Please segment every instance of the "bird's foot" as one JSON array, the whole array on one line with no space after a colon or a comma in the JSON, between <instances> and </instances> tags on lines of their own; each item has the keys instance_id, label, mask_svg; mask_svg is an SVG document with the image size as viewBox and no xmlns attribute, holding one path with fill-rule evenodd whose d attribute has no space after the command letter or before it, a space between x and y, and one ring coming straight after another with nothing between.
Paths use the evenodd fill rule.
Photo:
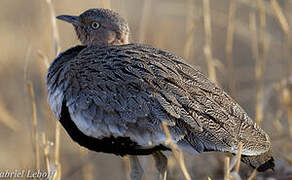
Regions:
<instances>
[{"instance_id":1,"label":"bird's foot","mask_svg":"<svg viewBox=\"0 0 292 180\"><path fill-rule=\"evenodd\" d=\"M167 176L167 158L162 152L158 151L154 153L153 152L153 156L155 161L156 167L159 172L159 176L158 179L161 180L166 180Z\"/></svg>"},{"instance_id":2,"label":"bird's foot","mask_svg":"<svg viewBox=\"0 0 292 180\"><path fill-rule=\"evenodd\" d=\"M133 180L141 180L143 175L143 170L140 164L139 160L137 156L129 156L130 164L130 179Z\"/></svg>"}]
</instances>

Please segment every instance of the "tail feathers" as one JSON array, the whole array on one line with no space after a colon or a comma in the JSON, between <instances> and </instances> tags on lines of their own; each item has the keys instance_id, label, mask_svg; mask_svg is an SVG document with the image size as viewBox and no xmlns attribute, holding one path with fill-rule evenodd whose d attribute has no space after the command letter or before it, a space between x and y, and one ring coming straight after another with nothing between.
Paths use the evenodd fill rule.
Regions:
<instances>
[{"instance_id":1,"label":"tail feathers","mask_svg":"<svg viewBox=\"0 0 292 180\"><path fill-rule=\"evenodd\" d=\"M273 170L275 166L274 159L272 156L272 153L270 149L269 151L260 155L254 156L242 156L242 158L241 160L245 163L251 166L252 167L257 169L257 171L262 172L267 171L265 170L271 169Z\"/></svg>"},{"instance_id":2,"label":"tail feathers","mask_svg":"<svg viewBox=\"0 0 292 180\"><path fill-rule=\"evenodd\" d=\"M257 171L262 172L266 171L266 170L270 169L274 170L275 165L273 157L271 157L268 161L261 165L257 168Z\"/></svg>"}]
</instances>

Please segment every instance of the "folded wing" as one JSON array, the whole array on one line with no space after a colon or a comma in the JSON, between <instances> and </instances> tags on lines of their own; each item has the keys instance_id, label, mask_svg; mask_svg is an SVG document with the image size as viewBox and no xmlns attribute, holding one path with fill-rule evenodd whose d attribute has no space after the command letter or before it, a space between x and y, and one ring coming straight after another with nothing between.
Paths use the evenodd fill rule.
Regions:
<instances>
[{"instance_id":1,"label":"folded wing","mask_svg":"<svg viewBox=\"0 0 292 180\"><path fill-rule=\"evenodd\" d=\"M72 59L58 66L50 68L48 75L48 96L49 102L54 112L58 118L62 101L66 99L71 118L79 129L88 136L99 138L112 136L117 137L128 137L142 147L150 147L164 144L166 139L161 123L166 122L175 142L183 148L193 152L214 151L222 151L236 153L239 142L243 142L243 155L254 156L268 152L270 148L270 140L266 133L253 122L239 105L220 88L210 81L198 70L189 65L180 58L170 53L143 45L132 44L119 46L88 48L76 48L79 50Z\"/></svg>"}]
</instances>

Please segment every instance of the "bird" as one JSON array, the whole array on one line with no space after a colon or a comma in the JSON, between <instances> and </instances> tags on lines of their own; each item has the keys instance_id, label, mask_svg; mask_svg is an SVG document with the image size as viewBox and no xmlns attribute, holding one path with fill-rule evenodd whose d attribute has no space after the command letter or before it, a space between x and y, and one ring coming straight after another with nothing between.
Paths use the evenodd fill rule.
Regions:
<instances>
[{"instance_id":1,"label":"bird","mask_svg":"<svg viewBox=\"0 0 292 180\"><path fill-rule=\"evenodd\" d=\"M195 154L211 151L227 152L237 154L239 144L242 144L242 152L241 161L261 172L275 167L270 137L249 117L242 107L221 88L212 81L198 69L189 64L183 59L168 51L159 49L149 45L129 42L130 29L126 20L117 13L109 9L93 8L85 11L78 16L68 15L60 15L55 18L72 24L81 44L70 48L58 55L51 63L47 73L47 99L54 116L58 119L70 137L81 146L93 151L113 154L120 156L129 156L131 167L130 176L132 180L141 180L144 172L138 160L138 155L153 155L161 178L166 179L167 163L167 158L164 154L165 151L172 151L162 125L164 123L167 127L171 136L171 140L182 150Z\"/></svg>"}]
</instances>

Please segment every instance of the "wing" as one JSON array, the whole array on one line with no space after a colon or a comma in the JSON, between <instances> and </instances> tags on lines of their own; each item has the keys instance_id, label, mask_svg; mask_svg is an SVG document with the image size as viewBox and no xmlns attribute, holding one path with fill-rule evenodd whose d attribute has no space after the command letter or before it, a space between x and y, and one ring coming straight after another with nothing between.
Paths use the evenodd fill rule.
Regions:
<instances>
[{"instance_id":1,"label":"wing","mask_svg":"<svg viewBox=\"0 0 292 180\"><path fill-rule=\"evenodd\" d=\"M267 134L253 122L243 109L226 93L212 82L203 74L199 71L186 63L181 59L167 52L159 52L172 60L169 61L175 61L177 65L176 69L181 76L182 82L181 87L190 94L189 99L191 103L182 103L192 110L194 106L189 106L192 103L196 104L195 112L196 112L194 116L201 126L203 130L198 132L191 130L189 134L185 137L186 141L197 148L199 144L201 149L195 148L199 151L205 151L216 150L225 151L233 153L237 153L237 149L239 142L243 142L243 149L242 154L244 155L253 156L261 154L269 151L271 147L270 140Z\"/></svg>"},{"instance_id":2,"label":"wing","mask_svg":"<svg viewBox=\"0 0 292 180\"><path fill-rule=\"evenodd\" d=\"M160 122L167 122L173 138L181 147L199 152L214 150L226 151L236 153L238 142L243 142L243 155L257 155L267 151L270 147L269 137L255 125L240 106L221 89L211 82L199 71L186 63L182 59L164 51L141 45L134 44L121 46L86 48L80 53L65 67L59 73L64 77L55 92L59 91L66 100L72 120L82 132L88 136L99 138L111 136L120 137L118 136L129 137L143 147L163 144L166 139ZM51 95L53 100L61 98L57 95ZM56 113L58 116L58 108L55 108Z\"/></svg>"},{"instance_id":3,"label":"wing","mask_svg":"<svg viewBox=\"0 0 292 180\"><path fill-rule=\"evenodd\" d=\"M198 107L194 116L201 126L203 130L198 132L191 130L189 134L185 138L187 142L195 147L199 151L207 151L214 150L225 151L233 153L237 153L239 142L243 142L243 148L242 155L253 156L268 152L271 148L270 140L267 134L253 122L244 110L226 93L219 87L212 82L203 74L198 70L187 64L180 58L175 56L170 53L160 51L160 53L169 58L169 59L177 64L176 69L181 76L182 82L181 87L190 94L189 98L190 102L194 103ZM193 106L190 106L191 103L186 103L186 107L193 109Z\"/></svg>"},{"instance_id":4,"label":"wing","mask_svg":"<svg viewBox=\"0 0 292 180\"><path fill-rule=\"evenodd\" d=\"M89 136L101 139L105 137L129 137L135 142L143 147L148 147L163 144L166 138L160 122L165 121L169 126L176 142L183 137L181 130L175 126L175 118L179 116L170 105L165 113L165 108L160 104L167 103L162 96L156 87L159 79L155 80L156 76L154 72L142 61L137 64L133 63L133 59L134 55L117 48L109 49L91 48L83 51L75 57L74 61L70 62L64 70L68 70L64 78L64 85L59 86L64 88L62 92L67 104L71 118L79 129L85 134ZM166 97L170 95L165 93Z\"/></svg>"}]
</instances>

